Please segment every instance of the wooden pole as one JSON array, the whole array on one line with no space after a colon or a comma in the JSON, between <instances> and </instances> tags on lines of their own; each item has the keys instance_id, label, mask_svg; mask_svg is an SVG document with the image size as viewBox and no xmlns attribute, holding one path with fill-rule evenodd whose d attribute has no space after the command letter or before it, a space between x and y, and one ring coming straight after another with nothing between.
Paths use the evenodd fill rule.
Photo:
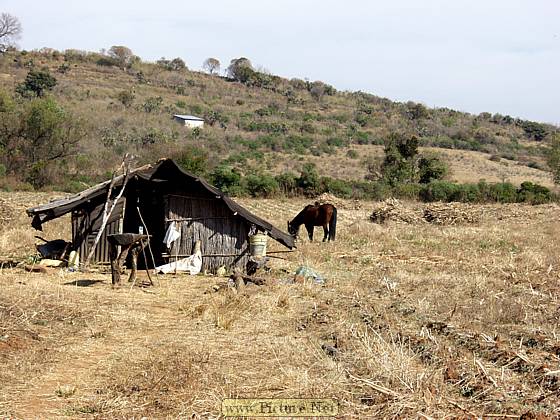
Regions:
<instances>
[{"instance_id":1,"label":"wooden pole","mask_svg":"<svg viewBox=\"0 0 560 420\"><path fill-rule=\"evenodd\" d=\"M112 203L110 209L108 210L110 199L111 192L115 182L115 178L114 173L112 178L107 192L107 196L104 207L103 218L102 224L98 232L86 259L84 263L84 267L88 267L91 260L94 254L99 241L105 229L107 223L117 204L119 200L122 196L124 192L128 179L129 170L128 153L123 159L119 170L124 167L124 177L123 184L121 190L116 197Z\"/></svg>"},{"instance_id":2,"label":"wooden pole","mask_svg":"<svg viewBox=\"0 0 560 420\"><path fill-rule=\"evenodd\" d=\"M150 257L151 256L154 269L156 278L158 278L158 274L156 270L155 269L156 267L154 255L151 248L151 240L148 240L148 249L150 253ZM144 228L146 231L146 236L147 234L150 238L150 234L142 216L141 212L138 206L136 208L142 224ZM147 265L147 260L146 262L146 267Z\"/></svg>"}]
</instances>

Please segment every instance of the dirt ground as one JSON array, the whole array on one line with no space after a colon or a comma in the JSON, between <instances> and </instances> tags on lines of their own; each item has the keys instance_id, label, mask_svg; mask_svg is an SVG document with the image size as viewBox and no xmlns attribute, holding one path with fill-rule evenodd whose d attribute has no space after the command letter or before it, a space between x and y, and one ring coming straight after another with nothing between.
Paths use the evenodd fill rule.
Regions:
<instances>
[{"instance_id":1,"label":"dirt ground","mask_svg":"<svg viewBox=\"0 0 560 420\"><path fill-rule=\"evenodd\" d=\"M339 220L335 243L308 242L302 235L297 251L283 255L286 260L274 259L265 285L250 285L238 291L227 287L227 278L214 276L159 276L157 287L110 289L110 274L97 271L87 273L53 269L49 274L29 273L18 267L0 268L0 418L219 418L223 398L337 398L341 418L560 418L560 311L559 206L477 206L482 218L474 223L446 225L392 221L379 225L368 220L376 203L338 200ZM33 254L34 233L21 209L50 199L49 194L0 194L6 220L0 224L0 255L4 259L24 259ZM282 228L307 201L299 200L240 200L243 205ZM326 283L289 283L297 266L309 265L326 278ZM57 220L44 233L48 240L69 235L69 223ZM401 203L407 212L422 212L419 203ZM283 249L271 243L271 250Z\"/></svg>"}]
</instances>

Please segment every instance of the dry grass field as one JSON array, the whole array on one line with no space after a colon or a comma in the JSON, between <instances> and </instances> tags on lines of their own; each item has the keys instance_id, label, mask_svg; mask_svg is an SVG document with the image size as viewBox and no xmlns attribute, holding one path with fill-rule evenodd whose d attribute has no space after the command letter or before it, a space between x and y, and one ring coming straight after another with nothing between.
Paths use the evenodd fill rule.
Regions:
<instances>
[{"instance_id":1,"label":"dry grass field","mask_svg":"<svg viewBox=\"0 0 560 420\"><path fill-rule=\"evenodd\" d=\"M286 255L287 260L274 260L265 285L236 290L222 287L228 279L212 276L159 276L157 287L111 289L110 275L101 271L75 273L57 269L48 274L29 273L18 267L0 269L0 418L220 418L220 400L229 397L335 397L340 403L340 418L506 418L533 419L560 418L560 308L559 209L558 205L530 206L513 205L464 207L481 215L479 223L436 226L426 222L373 224L368 218L377 203L340 201L337 240L333 243L300 241L297 251ZM22 258L33 253L33 233L23 208L45 201L54 194L4 193L0 195L0 256ZM301 199L287 200L240 200L242 204L281 227L307 202ZM288 283L296 267L306 264L326 276L326 284ZM69 223L52 221L44 235L51 239L69 234ZM423 204L404 203L405 211L421 215Z\"/></svg>"}]
</instances>

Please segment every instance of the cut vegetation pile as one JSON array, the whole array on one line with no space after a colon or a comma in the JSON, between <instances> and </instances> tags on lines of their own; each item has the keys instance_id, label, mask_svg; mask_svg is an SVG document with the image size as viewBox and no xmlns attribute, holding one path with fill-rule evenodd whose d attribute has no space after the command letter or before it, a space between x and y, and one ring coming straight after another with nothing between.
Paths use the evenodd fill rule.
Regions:
<instances>
[{"instance_id":1,"label":"cut vegetation pile","mask_svg":"<svg viewBox=\"0 0 560 420\"><path fill-rule=\"evenodd\" d=\"M459 203L439 203L428 206L424 211L423 217L427 222L440 225L474 224L479 222L481 218L481 210L480 206L476 206Z\"/></svg>"},{"instance_id":2,"label":"cut vegetation pile","mask_svg":"<svg viewBox=\"0 0 560 420\"><path fill-rule=\"evenodd\" d=\"M375 223L382 224L391 221L399 223L404 223L415 224L422 223L423 221L421 214L419 210L406 205L398 199L390 198L380 203L373 211L370 216L370 220Z\"/></svg>"}]
</instances>

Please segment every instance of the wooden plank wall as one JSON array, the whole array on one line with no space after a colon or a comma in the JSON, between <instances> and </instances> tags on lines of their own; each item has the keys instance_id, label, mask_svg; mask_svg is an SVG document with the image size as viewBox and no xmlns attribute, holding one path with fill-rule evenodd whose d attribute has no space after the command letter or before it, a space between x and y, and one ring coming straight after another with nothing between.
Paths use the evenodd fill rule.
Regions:
<instances>
[{"instance_id":1,"label":"wooden plank wall","mask_svg":"<svg viewBox=\"0 0 560 420\"><path fill-rule=\"evenodd\" d=\"M102 223L102 216L104 204L102 203L89 210L83 210L72 213L72 232L73 244L78 249L81 263L85 260L94 242ZM125 200L121 198L110 218L102 235L97 246L91 262L93 263L110 264L110 250L107 235L114 233L122 233L123 221L125 204Z\"/></svg>"},{"instance_id":2,"label":"wooden plank wall","mask_svg":"<svg viewBox=\"0 0 560 420\"><path fill-rule=\"evenodd\" d=\"M203 258L203 269L214 273L221 265L231 269L235 265L244 269L248 258L248 242L249 226L245 220L232 214L225 204L213 198L188 197L172 195L165 196L166 215L165 222L166 229L172 221L176 221L176 227L181 232L181 236L173 245L169 253L171 262L175 255L181 256L192 255L194 244L197 240L201 241L202 255L210 255ZM237 256L224 256L233 253Z\"/></svg>"}]
</instances>

